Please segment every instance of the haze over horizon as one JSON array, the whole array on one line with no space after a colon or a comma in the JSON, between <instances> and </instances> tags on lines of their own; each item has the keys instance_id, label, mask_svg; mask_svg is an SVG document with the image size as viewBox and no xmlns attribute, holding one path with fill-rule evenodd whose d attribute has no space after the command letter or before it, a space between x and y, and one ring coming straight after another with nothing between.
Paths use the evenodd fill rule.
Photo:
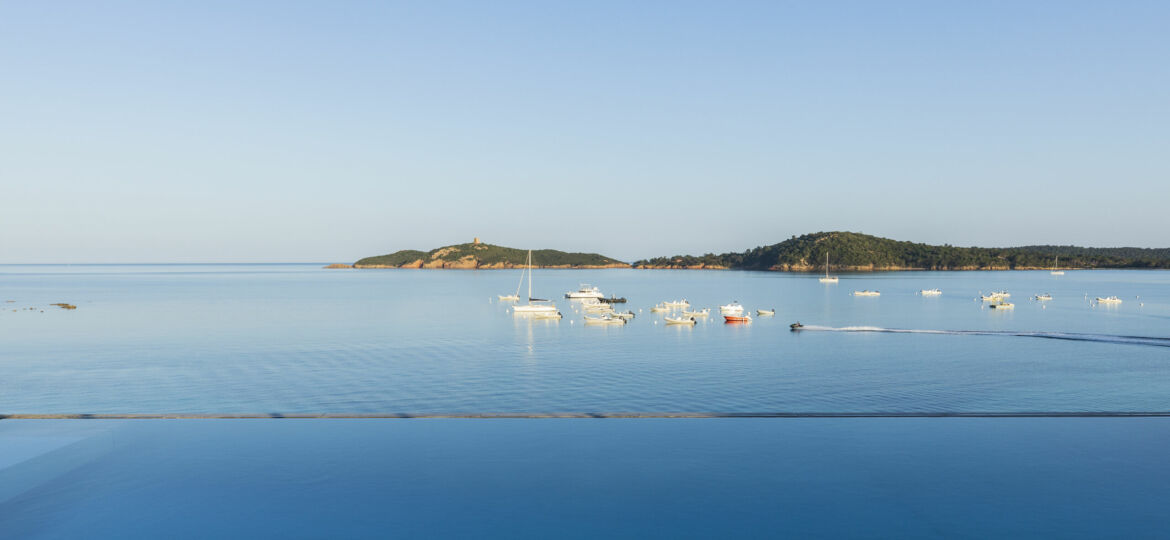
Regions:
<instances>
[{"instance_id":1,"label":"haze over horizon","mask_svg":"<svg viewBox=\"0 0 1170 540\"><path fill-rule=\"evenodd\" d=\"M668 255L739 251L816 231L846 230L913 242L989 247L1052 244L1100 247L1167 247L1170 147L1169 5L1163 2L938 4L929 2L808 4L596 3L569 6L538 3L218 2L175 4L128 2L0 3L0 263L352 261L365 256L482 240L498 245L595 252L625 260Z\"/></svg>"}]
</instances>

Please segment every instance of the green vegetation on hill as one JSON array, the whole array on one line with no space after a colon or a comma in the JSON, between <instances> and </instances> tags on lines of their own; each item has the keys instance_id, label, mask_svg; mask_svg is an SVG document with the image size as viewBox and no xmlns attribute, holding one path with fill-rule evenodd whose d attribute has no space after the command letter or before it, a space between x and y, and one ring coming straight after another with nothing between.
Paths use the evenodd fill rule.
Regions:
<instances>
[{"instance_id":1,"label":"green vegetation on hill","mask_svg":"<svg viewBox=\"0 0 1170 540\"><path fill-rule=\"evenodd\" d=\"M939 246L894 240L850 232L819 232L791 238L777 244L759 247L741 253L709 254L698 256L682 255L636 261L633 266L660 267L698 267L702 265L754 270L770 270L823 271L826 252L830 257L831 268L840 270L920 269L941 270L1008 268L1013 269L1046 268L1052 265L1055 257L1060 256L1060 266L1066 268L1170 268L1170 249L1122 248L1087 248L1072 246L1029 246L1006 248L966 248L947 245Z\"/></svg>"},{"instance_id":2,"label":"green vegetation on hill","mask_svg":"<svg viewBox=\"0 0 1170 540\"><path fill-rule=\"evenodd\" d=\"M356 262L354 266L400 266L413 264L422 261L423 265L451 267L511 267L524 265L529 251L525 250L481 243L466 243L436 249L426 252L415 250L404 250L385 255L364 258ZM537 266L567 266L572 267L626 265L619 260L593 253L571 253L550 249L532 250L532 265Z\"/></svg>"}]
</instances>

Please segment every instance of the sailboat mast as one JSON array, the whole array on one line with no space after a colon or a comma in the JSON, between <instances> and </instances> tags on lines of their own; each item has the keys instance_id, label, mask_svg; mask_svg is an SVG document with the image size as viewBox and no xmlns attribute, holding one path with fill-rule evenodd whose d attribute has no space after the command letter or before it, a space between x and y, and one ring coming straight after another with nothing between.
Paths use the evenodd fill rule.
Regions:
<instances>
[{"instance_id":1,"label":"sailboat mast","mask_svg":"<svg viewBox=\"0 0 1170 540\"><path fill-rule=\"evenodd\" d=\"M532 294L532 275L531 250L529 250L527 257L528 277L528 298L531 302Z\"/></svg>"}]
</instances>

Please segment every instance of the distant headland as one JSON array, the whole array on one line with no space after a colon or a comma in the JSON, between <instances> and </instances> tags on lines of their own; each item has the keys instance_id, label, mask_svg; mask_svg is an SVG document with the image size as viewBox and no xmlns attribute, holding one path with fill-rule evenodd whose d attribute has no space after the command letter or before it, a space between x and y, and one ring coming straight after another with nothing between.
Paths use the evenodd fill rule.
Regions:
<instances>
[{"instance_id":1,"label":"distant headland","mask_svg":"<svg viewBox=\"0 0 1170 540\"><path fill-rule=\"evenodd\" d=\"M1030 270L1050 269L1057 265L1060 269L1126 268L1170 268L1170 248L1092 248L1048 245L996 248L942 246L900 241L852 232L818 232L793 237L780 243L759 247L739 253L707 254L701 256L681 255L640 260L632 264L638 268L696 269L715 268L801 272L825 271L826 254L832 270L854 272L912 270Z\"/></svg>"},{"instance_id":2,"label":"distant headland","mask_svg":"<svg viewBox=\"0 0 1170 540\"><path fill-rule=\"evenodd\" d=\"M524 267L528 250L512 248L482 243L478 237L473 242L443 247L426 252L414 250L404 250L384 255L363 258L354 263L352 268L415 268L438 269L503 269ZM533 268L564 268L585 269L608 268L630 268L629 264L603 255L592 253L572 253L549 249L532 250Z\"/></svg>"},{"instance_id":3,"label":"distant headland","mask_svg":"<svg viewBox=\"0 0 1170 540\"><path fill-rule=\"evenodd\" d=\"M782 242L745 251L719 254L681 255L640 260L630 264L595 253L570 253L551 249L533 250L533 266L539 268L731 269L795 272L825 272L825 259L828 254L831 271L851 272L914 270L1039 270L1057 267L1061 269L1170 269L1170 248L1097 248L1045 245L999 248L941 246L893 240L860 233L834 231L794 236ZM333 264L325 268L504 269L524 267L527 250L487 244L476 238L473 242L443 247L429 251L405 250L385 255L364 258L352 264Z\"/></svg>"}]
</instances>

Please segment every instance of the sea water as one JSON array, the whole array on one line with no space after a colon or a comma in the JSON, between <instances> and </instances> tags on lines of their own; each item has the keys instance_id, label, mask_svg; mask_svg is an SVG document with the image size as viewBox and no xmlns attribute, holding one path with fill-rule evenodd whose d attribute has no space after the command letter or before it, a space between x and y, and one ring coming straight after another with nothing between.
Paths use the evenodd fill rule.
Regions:
<instances>
[{"instance_id":1,"label":"sea water","mask_svg":"<svg viewBox=\"0 0 1170 540\"><path fill-rule=\"evenodd\" d=\"M1157 271L987 272L845 274L838 284L822 284L810 275L726 271L536 270L534 294L555 299L563 320L518 319L495 296L515 292L519 271L321 270L320 265L0 265L0 329L0 413L305 413L662 412L1015 412L1170 411L1170 273ZM1163 504L1170 496L1164 450L1170 442L1170 418L646 418L640 419L0 420L0 538L250 537L711 538L1160 537L1170 526ZM586 326L579 305L558 297L585 281L626 298L636 317L625 326ZM667 326L651 305L682 297L713 312L694 326ZM723 324L716 306L733 301L777 312L744 325ZM976 295L1009 289L1014 310L992 310ZM1093 296L1121 296L1122 305L1095 305ZM881 290L881 297L851 297L859 289ZM936 287L944 294L925 298L916 291ZM1052 293L1051 302L1028 301L1036 293ZM788 330L799 319L807 330Z\"/></svg>"},{"instance_id":2,"label":"sea water","mask_svg":"<svg viewBox=\"0 0 1170 540\"><path fill-rule=\"evenodd\" d=\"M1058 277L1043 271L843 273L838 284L822 284L815 275L764 272L632 270L534 270L534 296L553 299L565 318L539 321L517 316L496 296L516 292L520 270L323 270L320 265L0 265L0 413L254 413L649 412L862 412L1168 411L1170 401L1170 271L1070 271ZM637 315L625 326L586 326L580 304L562 297L583 282L630 300L617 308ZM670 326L648 308L662 301L686 298L694 308L712 308L695 326ZM755 317L751 324L724 324L717 307L737 300ZM978 294L1008 289L1014 310L989 309ZM1121 305L1095 304L1094 297L1117 295ZM881 290L880 297L856 297L852 290ZM921 296L917 291L938 287L942 296ZM755 309L776 309L775 317L755 316ZM1051 301L1029 300L1037 293L1051 293ZM803 332L788 330L795 320L807 325ZM60 302L78 306L72 311L49 305Z\"/></svg>"}]
</instances>

